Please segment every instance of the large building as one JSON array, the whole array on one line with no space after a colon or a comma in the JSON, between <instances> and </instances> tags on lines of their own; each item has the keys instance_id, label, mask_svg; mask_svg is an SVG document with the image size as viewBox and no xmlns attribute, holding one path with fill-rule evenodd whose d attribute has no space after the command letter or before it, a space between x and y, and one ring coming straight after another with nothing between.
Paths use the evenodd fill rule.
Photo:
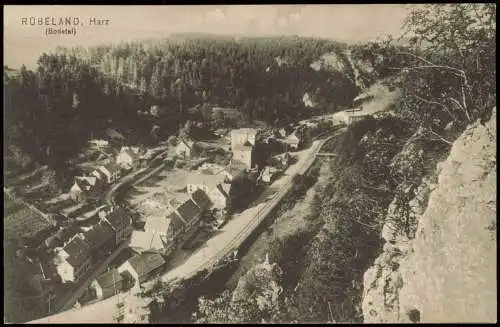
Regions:
<instances>
[{"instance_id":1,"label":"large building","mask_svg":"<svg viewBox=\"0 0 500 327\"><path fill-rule=\"evenodd\" d=\"M248 145L255 146L259 141L260 136L260 132L258 130L251 128L243 128L239 129L236 129L231 131L231 147L234 151L235 146L240 145Z\"/></svg>"},{"instance_id":2,"label":"large building","mask_svg":"<svg viewBox=\"0 0 500 327\"><path fill-rule=\"evenodd\" d=\"M250 145L240 145L238 144L233 147L232 151L233 153L232 162L236 162L241 163L248 169L254 168L253 167L255 163L254 152L254 147Z\"/></svg>"}]
</instances>

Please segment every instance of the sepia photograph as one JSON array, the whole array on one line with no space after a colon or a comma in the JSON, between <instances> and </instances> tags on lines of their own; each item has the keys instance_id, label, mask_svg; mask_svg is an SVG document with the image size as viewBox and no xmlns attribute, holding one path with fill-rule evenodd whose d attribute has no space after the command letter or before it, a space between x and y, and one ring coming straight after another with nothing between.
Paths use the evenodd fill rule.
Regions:
<instances>
[{"instance_id":1,"label":"sepia photograph","mask_svg":"<svg viewBox=\"0 0 500 327\"><path fill-rule=\"evenodd\" d=\"M3 177L4 207L4 324L134 324L439 323L497 323L496 54L496 3L414 4L258 5L4 5Z\"/></svg>"}]
</instances>

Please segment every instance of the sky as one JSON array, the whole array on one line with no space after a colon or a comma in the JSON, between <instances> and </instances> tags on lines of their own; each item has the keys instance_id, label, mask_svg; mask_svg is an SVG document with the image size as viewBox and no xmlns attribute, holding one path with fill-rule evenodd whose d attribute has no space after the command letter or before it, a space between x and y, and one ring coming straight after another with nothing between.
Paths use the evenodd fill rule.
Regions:
<instances>
[{"instance_id":1,"label":"sky","mask_svg":"<svg viewBox=\"0 0 500 327\"><path fill-rule=\"evenodd\" d=\"M292 35L322 37L348 42L362 42L385 37L388 33L396 36L401 33L401 26L410 5L350 4L346 5L182 5L144 6L130 5L108 6L54 5L35 6L8 5L4 6L4 65L16 68L24 64L33 69L40 54L51 51L58 46L84 46L146 38L163 38L171 34L196 32L253 36L268 35ZM46 26L31 26L22 24L22 17L53 17L57 19L64 17L78 17L84 25L76 28L76 35L45 35ZM109 20L109 25L89 26L90 18Z\"/></svg>"}]
</instances>

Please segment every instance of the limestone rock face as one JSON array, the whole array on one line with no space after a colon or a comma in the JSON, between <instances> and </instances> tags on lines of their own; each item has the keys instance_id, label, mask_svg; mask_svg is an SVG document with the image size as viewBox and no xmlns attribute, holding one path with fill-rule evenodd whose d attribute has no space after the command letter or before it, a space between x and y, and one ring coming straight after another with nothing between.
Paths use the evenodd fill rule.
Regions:
<instances>
[{"instance_id":1,"label":"limestone rock face","mask_svg":"<svg viewBox=\"0 0 500 327\"><path fill-rule=\"evenodd\" d=\"M437 167L438 183L424 178L420 187L414 191L414 197L409 203L411 210L418 220L418 227L414 236L409 237L395 227L390 216L398 210L395 202L391 204L382 234L385 244L382 253L365 273L364 278L363 314L365 322L424 322L433 323L470 322L493 322L497 320L496 274L496 107L491 120L484 125L475 122L454 142L449 157Z\"/></svg>"}]
</instances>

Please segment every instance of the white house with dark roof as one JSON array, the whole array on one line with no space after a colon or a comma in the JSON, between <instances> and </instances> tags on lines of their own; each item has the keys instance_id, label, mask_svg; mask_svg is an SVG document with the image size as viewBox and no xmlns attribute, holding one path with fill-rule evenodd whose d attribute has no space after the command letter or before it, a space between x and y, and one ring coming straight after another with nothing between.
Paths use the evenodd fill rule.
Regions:
<instances>
[{"instance_id":1,"label":"white house with dark roof","mask_svg":"<svg viewBox=\"0 0 500 327\"><path fill-rule=\"evenodd\" d=\"M98 167L98 169L105 177L107 184L112 183L116 181L120 176L120 173L121 167L115 163L112 162L108 164L103 166Z\"/></svg>"},{"instance_id":2,"label":"white house with dark roof","mask_svg":"<svg viewBox=\"0 0 500 327\"><path fill-rule=\"evenodd\" d=\"M74 282L78 281L91 267L91 247L84 239L81 235L77 234L61 249L60 248L55 259L56 270L63 283Z\"/></svg>"},{"instance_id":3,"label":"white house with dark roof","mask_svg":"<svg viewBox=\"0 0 500 327\"><path fill-rule=\"evenodd\" d=\"M118 245L129 238L133 230L131 217L128 212L124 209L120 207L110 208L106 211L100 211L99 216L105 221L109 224L115 233L115 244Z\"/></svg>"},{"instance_id":4,"label":"white house with dark roof","mask_svg":"<svg viewBox=\"0 0 500 327\"><path fill-rule=\"evenodd\" d=\"M297 135L297 131L293 132L293 133L286 137L285 142L291 149L298 149L300 146L302 142L301 136Z\"/></svg>"},{"instance_id":5,"label":"white house with dark roof","mask_svg":"<svg viewBox=\"0 0 500 327\"><path fill-rule=\"evenodd\" d=\"M114 268L105 272L92 281L88 288L94 291L97 299L100 300L108 298L117 294L123 290L124 284L124 279L122 275L118 271L116 268Z\"/></svg>"},{"instance_id":6,"label":"white house with dark roof","mask_svg":"<svg viewBox=\"0 0 500 327\"><path fill-rule=\"evenodd\" d=\"M136 152L135 152L130 148L126 147L122 147L121 151L120 152L116 158L116 163L122 168L128 170L134 168L139 162L140 155Z\"/></svg>"},{"instance_id":7,"label":"white house with dark roof","mask_svg":"<svg viewBox=\"0 0 500 327\"><path fill-rule=\"evenodd\" d=\"M136 286L141 284L155 275L162 269L166 262L164 258L160 254L152 252L146 252L135 255L118 267L118 271L121 275L125 272L129 273L136 281Z\"/></svg>"},{"instance_id":8,"label":"white house with dark roof","mask_svg":"<svg viewBox=\"0 0 500 327\"><path fill-rule=\"evenodd\" d=\"M76 181L75 181L69 191L70 198L75 201L80 201L84 199L85 198L84 189L80 182Z\"/></svg>"},{"instance_id":9,"label":"white house with dark roof","mask_svg":"<svg viewBox=\"0 0 500 327\"><path fill-rule=\"evenodd\" d=\"M187 184L187 193L191 196L196 203L196 199L193 196L197 190L202 190L208 197L212 205L212 207L220 209L227 208L229 205L229 192L231 184L224 182L227 180L227 176L224 174L210 175L206 174L190 173L188 176L186 184Z\"/></svg>"},{"instance_id":10,"label":"white house with dark roof","mask_svg":"<svg viewBox=\"0 0 500 327\"><path fill-rule=\"evenodd\" d=\"M175 151L178 156L185 157L190 157L195 154L194 153L194 142L183 138L179 138L179 141L176 147Z\"/></svg>"},{"instance_id":11,"label":"white house with dark roof","mask_svg":"<svg viewBox=\"0 0 500 327\"><path fill-rule=\"evenodd\" d=\"M209 175L211 174L202 174L195 172L189 172L187 176L186 182L186 186L188 194L190 195L198 189L202 189L207 194L214 188L218 185L222 183L226 180L226 176L223 174Z\"/></svg>"}]
</instances>

